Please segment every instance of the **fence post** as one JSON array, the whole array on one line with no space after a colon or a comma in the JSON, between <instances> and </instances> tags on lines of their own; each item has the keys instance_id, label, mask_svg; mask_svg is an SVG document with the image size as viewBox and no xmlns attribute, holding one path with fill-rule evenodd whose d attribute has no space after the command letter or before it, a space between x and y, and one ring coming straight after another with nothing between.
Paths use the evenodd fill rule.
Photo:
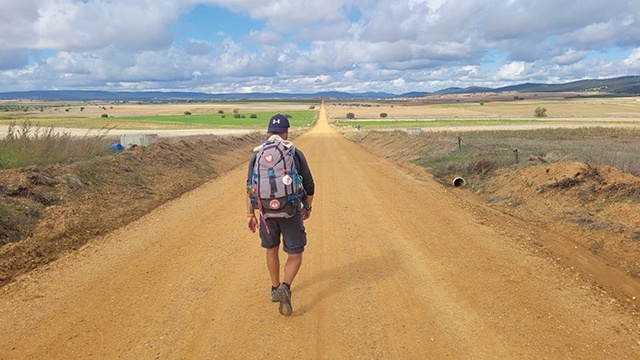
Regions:
<instances>
[{"instance_id":1,"label":"fence post","mask_svg":"<svg viewBox=\"0 0 640 360\"><path fill-rule=\"evenodd\" d=\"M518 149L515 149L513 150L515 154L515 161L517 165L519 162Z\"/></svg>"},{"instance_id":2,"label":"fence post","mask_svg":"<svg viewBox=\"0 0 640 360\"><path fill-rule=\"evenodd\" d=\"M458 141L459 149L461 149L461 144L462 138L460 137L458 137Z\"/></svg>"}]
</instances>

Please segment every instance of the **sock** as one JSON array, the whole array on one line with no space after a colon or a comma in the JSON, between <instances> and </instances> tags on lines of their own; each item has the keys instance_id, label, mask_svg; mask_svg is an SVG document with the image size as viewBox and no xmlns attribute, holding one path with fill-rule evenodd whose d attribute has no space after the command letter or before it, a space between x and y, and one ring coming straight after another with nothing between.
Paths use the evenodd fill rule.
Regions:
<instances>
[{"instance_id":1,"label":"sock","mask_svg":"<svg viewBox=\"0 0 640 360\"><path fill-rule=\"evenodd\" d=\"M286 286L289 291L290 289L290 284L282 282L284 283L282 284Z\"/></svg>"},{"instance_id":2,"label":"sock","mask_svg":"<svg viewBox=\"0 0 640 360\"><path fill-rule=\"evenodd\" d=\"M272 286L271 289L272 291L277 290L278 287L276 286Z\"/></svg>"}]
</instances>

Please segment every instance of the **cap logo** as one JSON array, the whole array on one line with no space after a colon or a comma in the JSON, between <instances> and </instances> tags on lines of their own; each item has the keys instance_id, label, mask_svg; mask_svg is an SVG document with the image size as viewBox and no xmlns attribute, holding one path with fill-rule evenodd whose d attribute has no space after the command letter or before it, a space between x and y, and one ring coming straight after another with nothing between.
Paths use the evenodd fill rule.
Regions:
<instances>
[{"instance_id":1,"label":"cap logo","mask_svg":"<svg viewBox=\"0 0 640 360\"><path fill-rule=\"evenodd\" d=\"M280 124L280 119L273 119L273 124Z\"/></svg>"}]
</instances>

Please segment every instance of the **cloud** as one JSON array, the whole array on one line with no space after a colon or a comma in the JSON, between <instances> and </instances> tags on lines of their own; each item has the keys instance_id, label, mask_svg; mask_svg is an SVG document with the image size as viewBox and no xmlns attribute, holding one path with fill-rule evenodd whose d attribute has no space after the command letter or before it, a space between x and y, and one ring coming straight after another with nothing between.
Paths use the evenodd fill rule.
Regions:
<instances>
[{"instance_id":1,"label":"cloud","mask_svg":"<svg viewBox=\"0 0 640 360\"><path fill-rule=\"evenodd\" d=\"M396 92L420 90L432 91L444 86L492 86L524 81L559 81L631 74L639 70L640 1L610 1L604 6L600 0L535 0L331 0L306 2L295 0L130 0L26 0L0 1L0 90L68 88L118 88L232 91L254 89L281 91L310 91L352 89ZM214 6L204 19L208 24L182 23L185 14L206 5ZM215 9L220 7L246 20L250 27L240 21L216 27ZM611 57L614 51L625 55Z\"/></svg>"},{"instance_id":2,"label":"cloud","mask_svg":"<svg viewBox=\"0 0 640 360\"><path fill-rule=\"evenodd\" d=\"M623 62L629 69L633 71L637 71L640 70L640 46L639 48L635 48L631 53L628 58L626 58Z\"/></svg>"},{"instance_id":3,"label":"cloud","mask_svg":"<svg viewBox=\"0 0 640 360\"><path fill-rule=\"evenodd\" d=\"M187 55L206 55L210 53L212 49L212 45L210 42L201 40L189 40L185 46L185 51Z\"/></svg>"},{"instance_id":4,"label":"cloud","mask_svg":"<svg viewBox=\"0 0 640 360\"><path fill-rule=\"evenodd\" d=\"M0 70L13 69L22 67L28 64L29 58L26 51L17 49L15 50L4 50L0 49Z\"/></svg>"},{"instance_id":5,"label":"cloud","mask_svg":"<svg viewBox=\"0 0 640 360\"><path fill-rule=\"evenodd\" d=\"M173 42L168 26L176 21L180 13L179 3L168 1L157 1L145 0L133 2L118 0L100 0L85 2L70 0L26 0L10 4L7 0L0 10L7 22L0 22L0 41L5 49L27 49L77 51L100 49L109 46L133 50L146 50L169 46Z\"/></svg>"},{"instance_id":6,"label":"cloud","mask_svg":"<svg viewBox=\"0 0 640 360\"><path fill-rule=\"evenodd\" d=\"M502 80L520 80L526 77L527 63L519 61L515 61L501 66L496 75L496 78Z\"/></svg>"},{"instance_id":7,"label":"cloud","mask_svg":"<svg viewBox=\"0 0 640 360\"><path fill-rule=\"evenodd\" d=\"M582 60L588 55L588 51L577 51L573 49L568 49L561 55L555 57L551 59L551 62L558 65L566 65L573 64Z\"/></svg>"}]
</instances>

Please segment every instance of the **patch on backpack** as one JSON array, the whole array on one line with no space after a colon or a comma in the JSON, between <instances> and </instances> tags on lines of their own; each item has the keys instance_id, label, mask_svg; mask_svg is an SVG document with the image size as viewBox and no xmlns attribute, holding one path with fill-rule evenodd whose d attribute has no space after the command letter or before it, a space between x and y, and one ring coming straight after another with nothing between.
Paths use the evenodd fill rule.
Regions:
<instances>
[{"instance_id":1,"label":"patch on backpack","mask_svg":"<svg viewBox=\"0 0 640 360\"><path fill-rule=\"evenodd\" d=\"M270 201L269 206L271 209L276 210L280 208L280 204L279 200L275 199L274 199Z\"/></svg>"}]
</instances>

